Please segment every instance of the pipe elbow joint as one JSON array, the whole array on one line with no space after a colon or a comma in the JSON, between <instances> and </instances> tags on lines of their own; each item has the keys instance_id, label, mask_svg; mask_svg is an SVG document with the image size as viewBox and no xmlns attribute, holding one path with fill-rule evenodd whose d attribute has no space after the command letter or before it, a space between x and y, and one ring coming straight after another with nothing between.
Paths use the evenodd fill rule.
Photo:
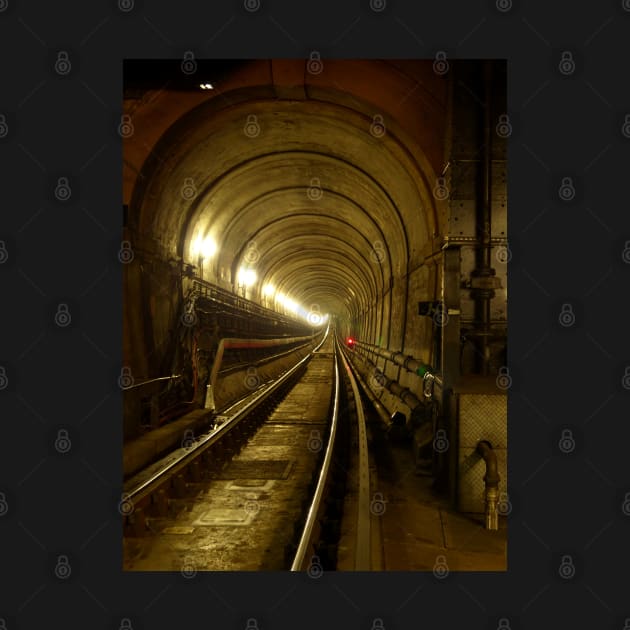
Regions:
<instances>
[{"instance_id":1,"label":"pipe elbow joint","mask_svg":"<svg viewBox=\"0 0 630 630\"><path fill-rule=\"evenodd\" d=\"M487 488L497 488L500 481L500 476L498 472L498 464L496 454L490 442L486 440L481 440L477 446L477 452L484 460L486 464L486 472L484 479Z\"/></svg>"}]
</instances>

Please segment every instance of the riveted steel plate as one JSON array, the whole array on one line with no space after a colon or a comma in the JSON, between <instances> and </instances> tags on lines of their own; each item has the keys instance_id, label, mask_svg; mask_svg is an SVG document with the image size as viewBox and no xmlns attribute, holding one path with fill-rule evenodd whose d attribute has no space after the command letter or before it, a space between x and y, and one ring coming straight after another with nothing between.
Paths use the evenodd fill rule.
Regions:
<instances>
[{"instance_id":1,"label":"riveted steel plate","mask_svg":"<svg viewBox=\"0 0 630 630\"><path fill-rule=\"evenodd\" d=\"M248 479L261 479L266 480L273 479L277 480L282 479L287 479L293 466L294 460L281 459L283 460L240 460L232 461L227 468L217 473L213 478L221 480Z\"/></svg>"}]
</instances>

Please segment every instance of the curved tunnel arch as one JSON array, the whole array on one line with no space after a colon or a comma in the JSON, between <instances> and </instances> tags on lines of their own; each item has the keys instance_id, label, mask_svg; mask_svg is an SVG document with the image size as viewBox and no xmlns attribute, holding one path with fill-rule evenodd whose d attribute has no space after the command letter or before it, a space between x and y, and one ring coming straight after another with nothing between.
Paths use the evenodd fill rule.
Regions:
<instances>
[{"instance_id":1,"label":"curved tunnel arch","mask_svg":"<svg viewBox=\"0 0 630 630\"><path fill-rule=\"evenodd\" d=\"M313 238L311 257L326 251L323 241L333 236L349 245L343 250L356 268L350 275L345 269L341 257L325 254L338 284L353 287L349 299L359 301L350 311L356 315L378 308L378 328L392 308L394 278L399 282L421 263L439 228L438 205L431 192L435 171L424 154L418 137L414 138L393 118L387 118L387 133L380 137L370 131L376 107L361 95L341 92L338 85L312 85L301 99L280 97L267 85L252 85L223 92L219 98L209 98L174 121L155 145L143 167L132 197L132 213L139 238L147 237L161 256L195 264L191 248L198 238L212 237L218 251L203 263L203 278L233 290L249 243L255 241L260 250L257 284L247 296L262 302L261 287L264 282L290 287L292 294L307 296L319 290L316 278L307 292L299 289L306 276L290 273L296 259L284 255L280 264L281 240L289 247L294 234L282 213L304 219ZM251 138L244 130L252 116L259 128ZM312 200L308 195L316 179L321 197ZM338 304L349 296L342 288L333 292ZM193 184L194 194L189 198L182 194L186 181ZM428 103L428 109L440 108L437 103ZM375 265L367 265L377 251ZM410 95L406 90L400 103Z\"/></svg>"},{"instance_id":2,"label":"curved tunnel arch","mask_svg":"<svg viewBox=\"0 0 630 630\"><path fill-rule=\"evenodd\" d=\"M303 243L307 243L312 239L311 235L306 234L298 236L291 236L284 242L269 248L261 258L264 271L261 275L261 284L274 284L276 276L276 266L279 273L282 268L286 259L291 258L295 253L304 249ZM361 275L369 289L371 298L376 299L378 292L378 288L374 276L370 276L367 272L369 262L354 250L349 249L342 253L346 256L345 263L350 263ZM340 244L338 249L321 246L309 249L313 256L322 259L329 255L334 256L339 255L346 242L337 237L331 236L327 240L335 241ZM274 249L283 248L283 253L276 258ZM269 255L272 262L265 265L264 255Z\"/></svg>"}]
</instances>

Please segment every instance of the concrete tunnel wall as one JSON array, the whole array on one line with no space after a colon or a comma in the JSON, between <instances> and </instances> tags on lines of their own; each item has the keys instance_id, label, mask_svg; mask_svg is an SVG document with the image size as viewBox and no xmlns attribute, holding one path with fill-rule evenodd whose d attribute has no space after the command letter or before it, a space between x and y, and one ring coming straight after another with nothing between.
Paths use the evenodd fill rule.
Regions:
<instances>
[{"instance_id":1,"label":"concrete tunnel wall","mask_svg":"<svg viewBox=\"0 0 630 630\"><path fill-rule=\"evenodd\" d=\"M133 263L125 266L124 361L137 379L163 376L174 343L182 299L189 283L181 278L184 266L193 264L205 280L266 306L284 311L262 288L269 283L310 311L314 308L337 317L341 333L390 350L403 352L441 369L433 319L419 316L417 302L446 300L443 243L459 239L461 246L456 305L462 312L462 330L474 329L475 303L468 288L477 262L475 212L479 204L482 87L478 62L453 62L447 76L435 74L431 61L324 61L321 74L309 74L306 59L240 62L219 80L211 91L170 89L168 84L126 95L123 108L133 122L134 134L124 140L124 202L128 207L124 238L130 241L135 254ZM494 137L492 161L492 221L493 255L506 235L505 141ZM506 325L506 265L492 256L502 286L492 304L493 327ZM421 378L380 358L375 363L388 376L418 394ZM472 373L479 354L473 342L461 346L462 366ZM238 287L237 272L242 265L254 268L259 278L250 288ZM194 249L198 238L213 238L217 251L201 262ZM378 392L389 413L400 410L409 417L409 408L389 392ZM442 357L457 374L460 361L459 333L448 341L456 351ZM504 113L504 79L497 82L493 103L494 116ZM493 339L493 369L503 364L504 338ZM442 179L451 191L445 199L433 192ZM214 81L212 76L199 76L199 81Z\"/></svg>"},{"instance_id":2,"label":"concrete tunnel wall","mask_svg":"<svg viewBox=\"0 0 630 630\"><path fill-rule=\"evenodd\" d=\"M156 90L125 102L125 109L133 119L134 135L125 140L124 202L129 206L126 233L137 255L137 263L126 268L127 302L124 345L126 362L135 374L152 377L170 342L180 298L179 262L199 264L193 246L199 237L215 239L217 254L203 262L203 278L231 290L238 290L235 275L242 264L255 266L258 281L245 296L265 305L272 305L261 289L267 282L309 309L315 305L324 313L337 314L344 331L380 345L414 355L429 363L433 361L430 323L416 316L416 301L438 299L439 269L430 258L445 226L446 210L432 194L437 174L443 168L447 80L434 73L430 62L326 61L321 75L308 74L304 60L245 63L212 92ZM383 122L384 133L373 124Z\"/></svg>"}]
</instances>

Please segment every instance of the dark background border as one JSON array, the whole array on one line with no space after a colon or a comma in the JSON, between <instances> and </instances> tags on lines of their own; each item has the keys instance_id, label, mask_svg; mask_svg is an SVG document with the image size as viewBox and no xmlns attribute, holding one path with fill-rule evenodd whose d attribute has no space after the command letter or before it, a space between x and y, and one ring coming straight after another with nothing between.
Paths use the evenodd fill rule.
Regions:
<instances>
[{"instance_id":1,"label":"dark background border","mask_svg":"<svg viewBox=\"0 0 630 630\"><path fill-rule=\"evenodd\" d=\"M628 418L630 347L626 330L630 308L625 292L630 274L630 248L627 194L630 129L623 126L630 111L630 1L532 3L521 0L449 1L420 6L411 0L329 1L250 0L244 2L71 1L54 3L0 0L0 134L2 331L0 369L0 616L6 628L245 628L250 617L259 628L377 628L380 618L385 629L428 627L484 628L622 628L630 614L628 592L630 489ZM190 49L199 58L308 57L313 50L325 58L432 58L441 50L449 57L509 59L509 114L513 127L509 150L509 241L513 255L509 271L509 361L513 384L509 396L509 572L493 574L452 574L440 581L430 573L326 574L318 579L289 574L126 574L121 572L120 478L121 426L121 266L117 258L121 223L121 141L119 135L123 58L181 58ZM53 448L60 429L65 429L73 447L63 455ZM67 304L72 321L63 329L53 323L60 304ZM54 71L61 50L68 53L71 69L64 77ZM60 202L54 193L60 178L67 177L71 198ZM576 190L568 202L557 191L567 176ZM560 325L559 315L568 303L575 317L570 327ZM568 51L575 65L568 76L558 66ZM575 442L569 453L558 448L564 430ZM59 556L67 556L68 578L59 578ZM568 556L574 570L562 573Z\"/></svg>"}]
</instances>

